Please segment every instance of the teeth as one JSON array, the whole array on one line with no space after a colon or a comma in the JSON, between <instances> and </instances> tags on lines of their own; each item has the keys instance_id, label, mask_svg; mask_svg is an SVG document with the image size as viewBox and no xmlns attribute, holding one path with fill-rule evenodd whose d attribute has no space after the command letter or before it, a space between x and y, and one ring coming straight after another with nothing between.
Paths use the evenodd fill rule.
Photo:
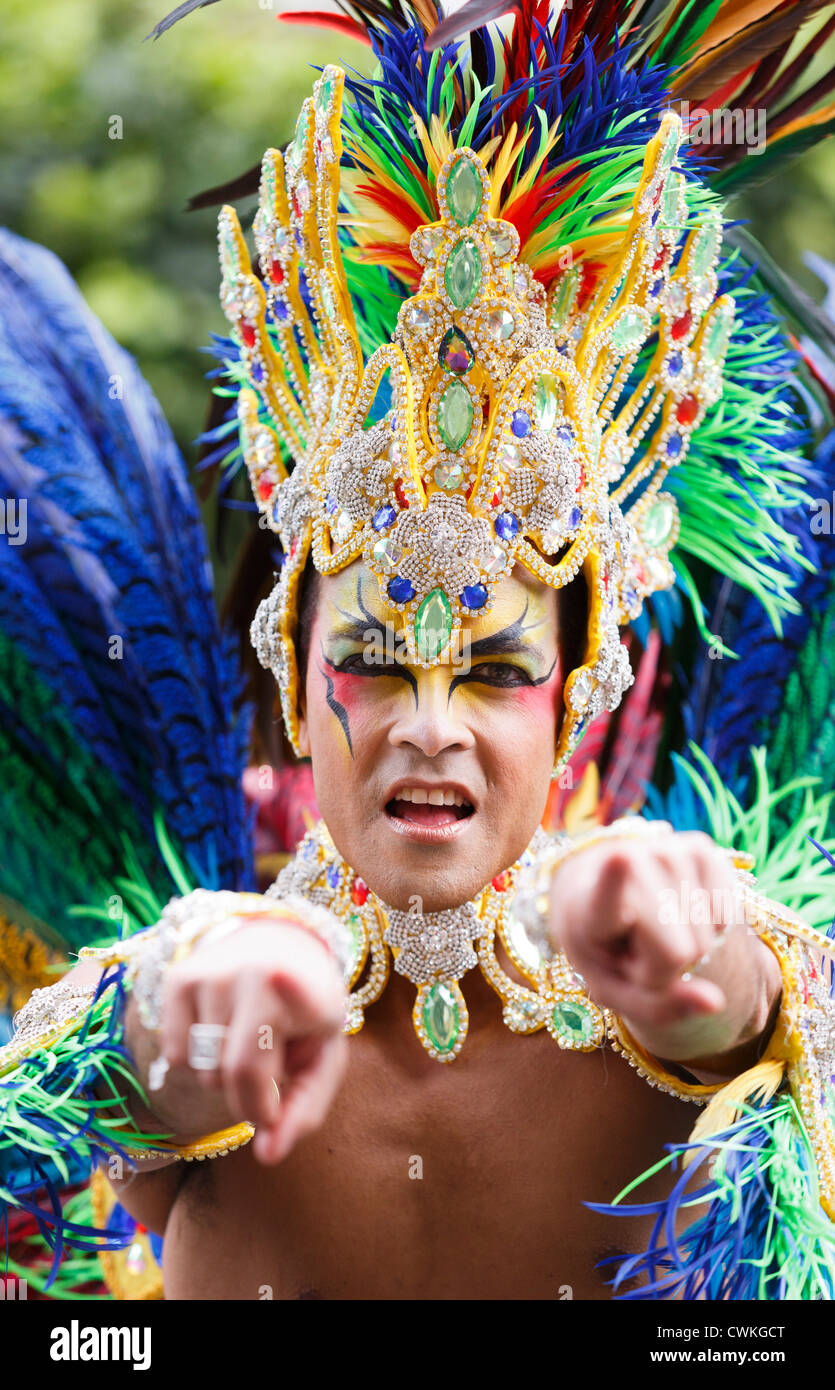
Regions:
<instances>
[{"instance_id":1,"label":"teeth","mask_svg":"<svg viewBox=\"0 0 835 1390\"><path fill-rule=\"evenodd\" d=\"M443 788L434 788L428 792L422 788L403 788L397 794L397 799L416 804L423 804L455 806L462 806L466 804L465 798L455 790Z\"/></svg>"}]
</instances>

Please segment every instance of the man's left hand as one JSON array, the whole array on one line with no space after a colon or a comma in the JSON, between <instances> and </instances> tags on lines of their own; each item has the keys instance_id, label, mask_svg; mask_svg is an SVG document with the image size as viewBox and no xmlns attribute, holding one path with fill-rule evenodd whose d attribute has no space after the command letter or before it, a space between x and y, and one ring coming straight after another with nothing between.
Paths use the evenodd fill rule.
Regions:
<instances>
[{"instance_id":1,"label":"man's left hand","mask_svg":"<svg viewBox=\"0 0 835 1390\"><path fill-rule=\"evenodd\" d=\"M781 990L780 968L771 950L748 928L740 886L727 856L708 835L699 832L671 833L660 830L637 838L611 835L573 854L556 871L551 892L550 936L584 979L591 999L620 1016L638 1042L654 1056L689 1066L705 1079L734 1074L753 1061Z\"/></svg>"}]
</instances>

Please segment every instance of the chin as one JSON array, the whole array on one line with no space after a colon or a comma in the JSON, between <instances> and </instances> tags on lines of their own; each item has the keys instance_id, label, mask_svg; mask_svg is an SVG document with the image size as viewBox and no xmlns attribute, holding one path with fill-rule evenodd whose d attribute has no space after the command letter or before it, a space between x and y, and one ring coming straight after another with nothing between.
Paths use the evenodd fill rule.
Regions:
<instances>
[{"instance_id":1,"label":"chin","mask_svg":"<svg viewBox=\"0 0 835 1390\"><path fill-rule=\"evenodd\" d=\"M373 892L389 906L402 911L414 910L430 913L456 907L476 896L497 872L507 865L498 862L495 853L480 852L473 846L447 846L441 851L435 847L396 843L373 855L365 855L369 871L361 875Z\"/></svg>"}]
</instances>

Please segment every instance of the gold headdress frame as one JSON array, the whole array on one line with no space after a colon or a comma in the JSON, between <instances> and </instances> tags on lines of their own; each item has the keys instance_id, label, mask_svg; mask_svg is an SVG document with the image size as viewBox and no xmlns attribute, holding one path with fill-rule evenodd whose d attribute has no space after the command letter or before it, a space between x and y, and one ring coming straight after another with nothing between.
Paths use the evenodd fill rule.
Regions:
<instances>
[{"instance_id":1,"label":"gold headdress frame","mask_svg":"<svg viewBox=\"0 0 835 1390\"><path fill-rule=\"evenodd\" d=\"M589 627L584 662L566 678L556 769L565 764L593 716L616 707L633 677L618 628L638 616L646 596L675 582L669 554L680 530L675 499L661 487L670 469L685 456L693 432L722 392L722 366L733 321L733 300L716 294L721 220L713 208L689 229L683 176L673 170L682 130L678 116L667 112L647 147L627 229L604 227L614 248L600 283L588 294L579 264L566 269L548 294L521 259L518 230L497 214L500 191L477 150L457 148L442 164L435 184L439 218L413 233L410 252L423 271L417 293L403 302L394 335L364 363L337 234L343 72L328 66L304 106L286 160L275 150L266 151L254 232L262 279L256 276L233 208L220 215L222 302L240 349L239 417L242 447L263 523L280 535L285 559L279 582L256 616L251 633L260 659L278 679L288 736L298 752L298 675L295 648L299 581L309 554L320 574L333 574L360 558L377 577L385 603L401 616L409 662L428 667L446 659L460 623L490 610L497 584L518 563L550 587L564 587L582 568L589 588Z\"/></svg>"}]
</instances>

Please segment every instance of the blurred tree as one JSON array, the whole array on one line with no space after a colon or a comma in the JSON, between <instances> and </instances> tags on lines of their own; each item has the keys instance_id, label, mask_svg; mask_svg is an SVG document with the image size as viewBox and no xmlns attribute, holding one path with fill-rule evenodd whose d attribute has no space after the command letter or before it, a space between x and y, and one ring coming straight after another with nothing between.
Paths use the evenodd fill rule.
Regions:
<instances>
[{"instance_id":1,"label":"blurred tree","mask_svg":"<svg viewBox=\"0 0 835 1390\"><path fill-rule=\"evenodd\" d=\"M281 144L290 136L299 108L315 77L314 68L334 59L367 66L368 48L318 31L277 25L278 0L230 0L194 15L155 41L142 41L171 5L159 0L127 5L115 0L4 0L0 76L1 223L52 248L68 265L92 307L119 341L136 355L189 458L195 457L191 442L203 425L207 390L203 375L209 363L199 350L225 323L218 309L214 211L185 212L189 196L250 168L268 145Z\"/></svg>"}]
</instances>

